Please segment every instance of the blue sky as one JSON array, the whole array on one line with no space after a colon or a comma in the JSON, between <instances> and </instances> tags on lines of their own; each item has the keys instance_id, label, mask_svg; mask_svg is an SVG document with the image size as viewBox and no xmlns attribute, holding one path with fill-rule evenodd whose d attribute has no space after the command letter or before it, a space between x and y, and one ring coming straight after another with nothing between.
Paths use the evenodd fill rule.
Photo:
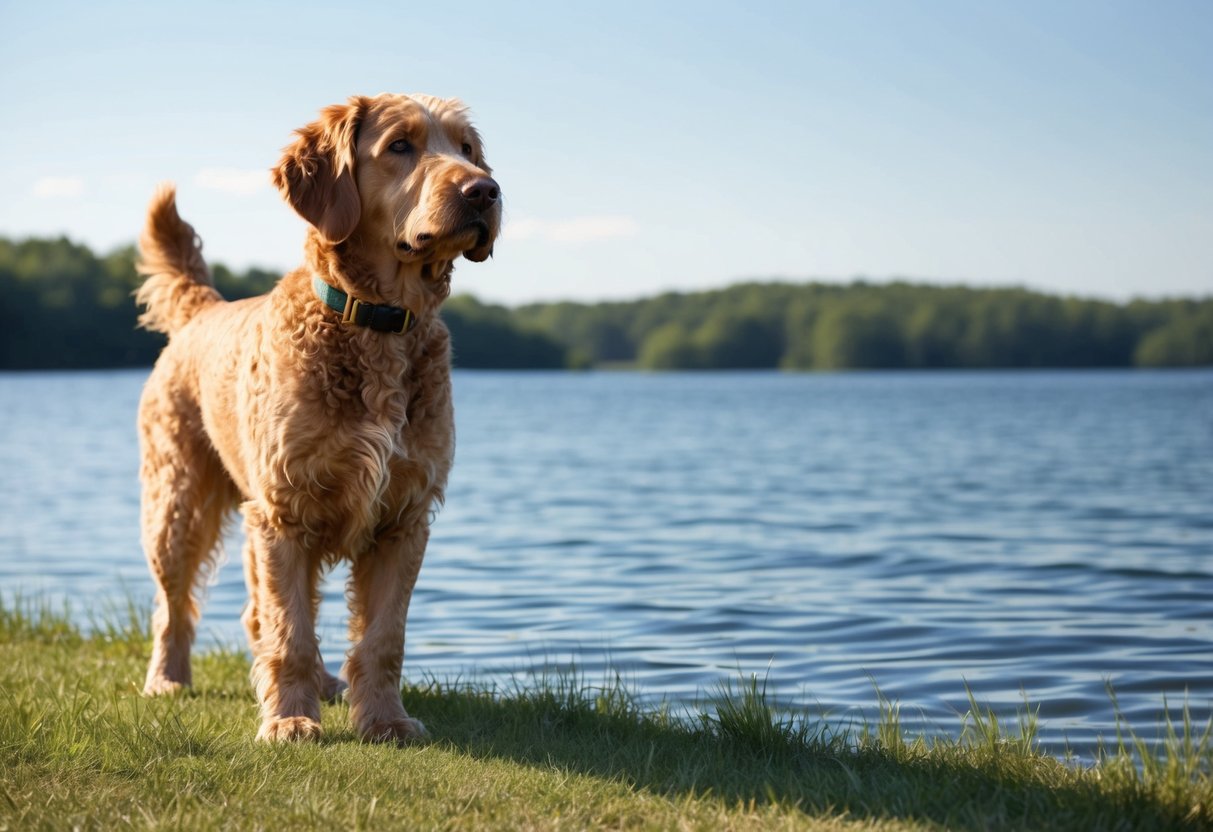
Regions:
<instances>
[{"instance_id":1,"label":"blue sky","mask_svg":"<svg viewBox=\"0 0 1213 832\"><path fill-rule=\"evenodd\" d=\"M167 178L179 183L181 211L201 235L211 260L284 269L298 264L304 226L269 186L267 173L291 135L323 106L354 94L393 91L458 96L471 105L506 200L506 225L493 262L457 268L455 287L498 302L636 297L664 290L721 286L743 278L910 279L1028 287L1114 299L1213 292L1213 2L891 2L518 4L284 3L0 2L0 235L60 234L106 249L134 240L154 184Z\"/></svg>"}]
</instances>

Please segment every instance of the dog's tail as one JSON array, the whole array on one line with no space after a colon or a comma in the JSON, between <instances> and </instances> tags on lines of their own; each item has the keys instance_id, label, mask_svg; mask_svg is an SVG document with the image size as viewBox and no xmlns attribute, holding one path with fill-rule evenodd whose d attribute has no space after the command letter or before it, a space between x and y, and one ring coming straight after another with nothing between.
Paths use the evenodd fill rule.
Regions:
<instances>
[{"instance_id":1,"label":"dog's tail","mask_svg":"<svg viewBox=\"0 0 1213 832\"><path fill-rule=\"evenodd\" d=\"M140 258L136 270L147 277L135 294L136 303L146 307L138 319L141 326L171 335L180 329L199 311L223 300L215 288L201 252L201 242L193 228L178 215L175 199L175 187L169 182L158 187L149 207L146 225L140 239Z\"/></svg>"}]
</instances>

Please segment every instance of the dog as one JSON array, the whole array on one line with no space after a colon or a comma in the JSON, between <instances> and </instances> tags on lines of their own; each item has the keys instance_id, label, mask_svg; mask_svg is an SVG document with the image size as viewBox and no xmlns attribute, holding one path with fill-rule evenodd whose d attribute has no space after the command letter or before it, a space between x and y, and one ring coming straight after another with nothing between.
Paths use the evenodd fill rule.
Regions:
<instances>
[{"instance_id":1,"label":"dog","mask_svg":"<svg viewBox=\"0 0 1213 832\"><path fill-rule=\"evenodd\" d=\"M213 286L194 229L179 217L173 185L162 185L154 196L140 242L140 325L169 335L147 382L139 406L142 544L157 587L145 695L169 694L191 684L190 653L201 587L212 568L224 519L239 506L247 535L243 556L249 599L242 617L253 657L251 677L261 711L260 741L308 740L321 736L320 702L345 692L355 730L364 740L403 743L425 735L424 724L408 715L399 696L407 610L427 544L432 513L441 505L454 451L449 334L437 311L449 293L453 262L461 256L478 263L491 256L502 218L502 196L464 104L452 99L386 94L326 107L316 121L298 130L270 175L284 198L308 224L303 266L285 275L267 295L226 303ZM325 672L315 630L321 573L339 560L349 561L350 647L340 680Z\"/></svg>"}]
</instances>

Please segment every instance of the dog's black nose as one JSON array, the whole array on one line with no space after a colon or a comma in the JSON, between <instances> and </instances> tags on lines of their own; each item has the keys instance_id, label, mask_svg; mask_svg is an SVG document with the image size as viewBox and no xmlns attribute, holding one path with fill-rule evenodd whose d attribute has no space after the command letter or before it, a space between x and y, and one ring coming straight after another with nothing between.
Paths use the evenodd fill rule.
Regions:
<instances>
[{"instance_id":1,"label":"dog's black nose","mask_svg":"<svg viewBox=\"0 0 1213 832\"><path fill-rule=\"evenodd\" d=\"M465 183L460 190L462 196L477 210L483 212L492 206L499 199L499 185L491 178L482 176Z\"/></svg>"}]
</instances>

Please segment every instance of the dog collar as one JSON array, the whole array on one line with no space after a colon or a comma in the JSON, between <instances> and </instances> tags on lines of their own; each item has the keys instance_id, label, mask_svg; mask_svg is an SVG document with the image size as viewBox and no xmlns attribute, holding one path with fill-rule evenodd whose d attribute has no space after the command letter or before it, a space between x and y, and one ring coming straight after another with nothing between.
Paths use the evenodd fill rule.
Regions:
<instances>
[{"instance_id":1,"label":"dog collar","mask_svg":"<svg viewBox=\"0 0 1213 832\"><path fill-rule=\"evenodd\" d=\"M416 315L409 309L393 306L367 303L359 300L326 283L318 275L313 278L313 288L318 298L329 307L342 315L341 322L369 328L376 331L402 334L412 330L417 322Z\"/></svg>"}]
</instances>

